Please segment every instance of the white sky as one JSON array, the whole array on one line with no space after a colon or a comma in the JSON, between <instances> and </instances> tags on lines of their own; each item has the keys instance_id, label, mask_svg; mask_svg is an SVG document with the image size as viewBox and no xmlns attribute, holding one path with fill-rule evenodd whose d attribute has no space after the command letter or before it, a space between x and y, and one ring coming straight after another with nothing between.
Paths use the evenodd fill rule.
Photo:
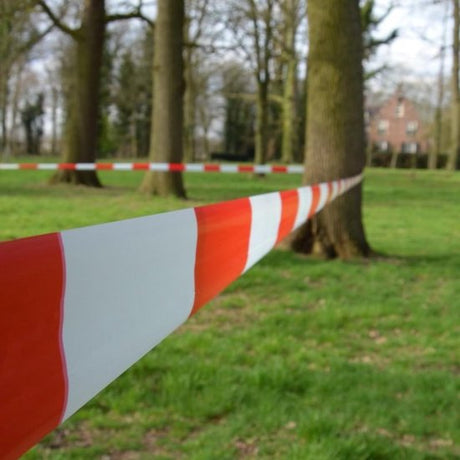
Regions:
<instances>
[{"instance_id":1,"label":"white sky","mask_svg":"<svg viewBox=\"0 0 460 460\"><path fill-rule=\"evenodd\" d=\"M378 15L388 10L389 5L393 5L391 12L379 28L376 35L385 36L395 29L399 30L399 37L390 45L381 47L375 58L375 67L386 63L392 70L392 78L397 79L400 74L400 80L422 78L436 78L439 72L440 54L440 48L443 42L444 30L443 24L447 25L447 45L451 43L451 32L452 26L450 20L444 22L444 15L451 15L450 0L376 0L376 10ZM154 1L145 1L146 5L144 12L150 17L155 16ZM446 76L450 69L450 54L448 49L446 55ZM108 0L108 6L116 5L120 8L121 0ZM138 0L124 0L124 4L136 3Z\"/></svg>"},{"instance_id":2,"label":"white sky","mask_svg":"<svg viewBox=\"0 0 460 460\"><path fill-rule=\"evenodd\" d=\"M401 79L405 76L414 77L434 77L438 74L440 61L439 57L444 35L447 40L447 46L451 44L452 27L450 19L450 1L444 1L440 4L433 5L433 0L399 0L389 15L379 29L378 35L384 36L393 30L398 29L399 35L390 46L382 46L377 55L378 62L386 62L389 66L401 69ZM389 4L397 2L389 0L377 0L378 11L385 11ZM447 48L446 57L446 72L450 70L450 49ZM447 12L448 21L443 20Z\"/></svg>"}]
</instances>

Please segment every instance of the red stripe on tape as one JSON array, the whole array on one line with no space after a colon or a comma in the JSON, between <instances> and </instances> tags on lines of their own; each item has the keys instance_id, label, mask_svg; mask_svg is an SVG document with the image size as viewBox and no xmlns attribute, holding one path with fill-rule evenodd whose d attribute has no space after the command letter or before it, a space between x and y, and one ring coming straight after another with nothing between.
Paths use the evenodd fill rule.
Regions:
<instances>
[{"instance_id":1,"label":"red stripe on tape","mask_svg":"<svg viewBox=\"0 0 460 460\"><path fill-rule=\"evenodd\" d=\"M332 182L328 182L327 184L328 188L328 194L327 198L326 203L328 203L330 202L332 198L333 188Z\"/></svg>"},{"instance_id":2,"label":"red stripe on tape","mask_svg":"<svg viewBox=\"0 0 460 460\"><path fill-rule=\"evenodd\" d=\"M150 165L148 164L150 163L133 163L132 169L135 170L149 170Z\"/></svg>"},{"instance_id":3,"label":"red stripe on tape","mask_svg":"<svg viewBox=\"0 0 460 460\"><path fill-rule=\"evenodd\" d=\"M310 211L308 215L308 217L310 217L314 215L318 206L320 199L321 194L321 190L319 185L313 185L311 186L312 190L312 201Z\"/></svg>"},{"instance_id":4,"label":"red stripe on tape","mask_svg":"<svg viewBox=\"0 0 460 460\"><path fill-rule=\"evenodd\" d=\"M219 172L220 170L220 165L216 164L205 164L204 167L204 171L207 172Z\"/></svg>"},{"instance_id":5,"label":"red stripe on tape","mask_svg":"<svg viewBox=\"0 0 460 460\"><path fill-rule=\"evenodd\" d=\"M186 170L185 169L185 165L181 163L170 163L169 166L169 171L177 172Z\"/></svg>"},{"instance_id":6,"label":"red stripe on tape","mask_svg":"<svg viewBox=\"0 0 460 460\"><path fill-rule=\"evenodd\" d=\"M3 458L17 458L46 434L58 425L63 413L67 390L65 368L61 345L62 303L64 280L64 265L59 234L51 234L2 244L0 250L0 304L4 308L0 308L0 426L2 430L0 441L0 452Z\"/></svg>"},{"instance_id":7,"label":"red stripe on tape","mask_svg":"<svg viewBox=\"0 0 460 460\"><path fill-rule=\"evenodd\" d=\"M275 173L287 173L288 171L287 167L285 166L280 165L278 166L274 165L276 166L272 166L272 172Z\"/></svg>"},{"instance_id":8,"label":"red stripe on tape","mask_svg":"<svg viewBox=\"0 0 460 460\"><path fill-rule=\"evenodd\" d=\"M238 168L238 172L254 172L254 166L252 165L239 165Z\"/></svg>"},{"instance_id":9,"label":"red stripe on tape","mask_svg":"<svg viewBox=\"0 0 460 460\"><path fill-rule=\"evenodd\" d=\"M243 272L247 258L251 225L251 207L250 202L248 198L207 206L195 208L198 226L198 236L195 267L195 300L191 314L193 314L206 303L214 297L239 276Z\"/></svg>"},{"instance_id":10,"label":"red stripe on tape","mask_svg":"<svg viewBox=\"0 0 460 460\"><path fill-rule=\"evenodd\" d=\"M112 163L97 163L96 165L96 169L99 170L113 170L114 167Z\"/></svg>"},{"instance_id":11,"label":"red stripe on tape","mask_svg":"<svg viewBox=\"0 0 460 460\"><path fill-rule=\"evenodd\" d=\"M35 163L22 163L19 165L19 169L28 170L34 170L38 168L38 165Z\"/></svg>"},{"instance_id":12,"label":"red stripe on tape","mask_svg":"<svg viewBox=\"0 0 460 460\"><path fill-rule=\"evenodd\" d=\"M76 168L76 164L74 163L62 163L58 164L58 169L61 170L75 170Z\"/></svg>"},{"instance_id":13,"label":"red stripe on tape","mask_svg":"<svg viewBox=\"0 0 460 460\"><path fill-rule=\"evenodd\" d=\"M299 202L299 196L297 190L292 190L290 191L286 191L280 192L281 201L282 205L281 215L281 219L276 243L278 243L292 231L296 218L298 210Z\"/></svg>"}]
</instances>

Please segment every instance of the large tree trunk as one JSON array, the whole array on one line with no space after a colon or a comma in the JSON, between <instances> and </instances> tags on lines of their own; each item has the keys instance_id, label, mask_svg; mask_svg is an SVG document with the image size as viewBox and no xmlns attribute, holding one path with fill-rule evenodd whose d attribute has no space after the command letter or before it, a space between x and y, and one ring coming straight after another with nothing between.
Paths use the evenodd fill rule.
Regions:
<instances>
[{"instance_id":1,"label":"large tree trunk","mask_svg":"<svg viewBox=\"0 0 460 460\"><path fill-rule=\"evenodd\" d=\"M182 162L183 154L183 95L184 91L182 50L183 42L184 0L159 0L154 42L153 97L152 138L150 153L151 162L178 163ZM162 196L173 195L182 198L186 196L181 172L153 172L149 171L145 176L140 188L141 191Z\"/></svg>"},{"instance_id":2,"label":"large tree trunk","mask_svg":"<svg viewBox=\"0 0 460 460\"><path fill-rule=\"evenodd\" d=\"M307 141L304 182L308 184L352 176L361 173L365 164L364 137L362 48L359 0L308 0L309 38L307 124ZM293 242L293 248L297 251L320 254L327 257L351 258L371 255L371 250L366 239L362 221L362 188L359 184L327 206L300 229Z\"/></svg>"},{"instance_id":3,"label":"large tree trunk","mask_svg":"<svg viewBox=\"0 0 460 460\"><path fill-rule=\"evenodd\" d=\"M98 130L100 71L101 67L105 34L105 0L86 0L81 27L76 38L76 73L74 81L75 89L72 93L67 115L64 151L64 162L72 163L77 162L86 162L91 163L96 161ZM57 172L49 182L56 183L65 182L96 187L100 188L101 184L95 171L80 171L65 170Z\"/></svg>"},{"instance_id":4,"label":"large tree trunk","mask_svg":"<svg viewBox=\"0 0 460 460\"><path fill-rule=\"evenodd\" d=\"M453 0L454 11L453 16L454 21L453 40L453 49L452 88L452 143L451 150L446 167L451 170L455 170L460 148L460 107L459 68L460 66L459 61L460 45L459 41L460 25L460 0Z\"/></svg>"}]
</instances>

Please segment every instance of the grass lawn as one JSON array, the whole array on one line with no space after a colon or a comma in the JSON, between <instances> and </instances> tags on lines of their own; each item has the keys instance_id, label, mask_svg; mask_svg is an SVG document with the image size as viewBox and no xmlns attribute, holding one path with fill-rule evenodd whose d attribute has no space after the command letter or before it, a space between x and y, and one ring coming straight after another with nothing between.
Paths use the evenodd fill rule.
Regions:
<instances>
[{"instance_id":1,"label":"grass lawn","mask_svg":"<svg viewBox=\"0 0 460 460\"><path fill-rule=\"evenodd\" d=\"M278 247L224 292L27 454L25 459L254 459L460 459L459 345L460 305L460 173L373 170L366 171L364 215L368 236L373 248L392 257L372 262L315 261ZM44 186L47 171L0 171L0 241L9 239L153 213L298 186L300 175L272 175L257 181L250 175L186 174L189 201L143 197L135 191L144 173L106 172L101 174L105 190Z\"/></svg>"}]
</instances>

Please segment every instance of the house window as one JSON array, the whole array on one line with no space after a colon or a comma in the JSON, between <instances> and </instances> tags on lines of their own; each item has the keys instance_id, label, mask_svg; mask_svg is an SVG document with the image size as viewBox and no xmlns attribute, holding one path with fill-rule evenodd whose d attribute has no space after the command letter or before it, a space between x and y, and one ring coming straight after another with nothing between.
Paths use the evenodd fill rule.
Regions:
<instances>
[{"instance_id":1,"label":"house window","mask_svg":"<svg viewBox=\"0 0 460 460\"><path fill-rule=\"evenodd\" d=\"M381 141L377 143L377 148L379 152L388 152L389 150L389 145L388 141Z\"/></svg>"},{"instance_id":2,"label":"house window","mask_svg":"<svg viewBox=\"0 0 460 460\"><path fill-rule=\"evenodd\" d=\"M415 135L418 129L418 122L416 121L411 121L407 123L406 127L406 131L407 135L411 136Z\"/></svg>"},{"instance_id":3,"label":"house window","mask_svg":"<svg viewBox=\"0 0 460 460\"><path fill-rule=\"evenodd\" d=\"M377 127L379 136L380 135L385 135L389 127L389 121L387 120L383 120L383 119L378 121L378 125Z\"/></svg>"},{"instance_id":4,"label":"house window","mask_svg":"<svg viewBox=\"0 0 460 460\"><path fill-rule=\"evenodd\" d=\"M418 144L415 142L406 142L402 143L402 153L412 154L416 154L418 151Z\"/></svg>"},{"instance_id":5,"label":"house window","mask_svg":"<svg viewBox=\"0 0 460 460\"><path fill-rule=\"evenodd\" d=\"M399 118L403 118L405 110L404 109L404 104L402 100L398 101L395 112L396 117Z\"/></svg>"}]
</instances>

